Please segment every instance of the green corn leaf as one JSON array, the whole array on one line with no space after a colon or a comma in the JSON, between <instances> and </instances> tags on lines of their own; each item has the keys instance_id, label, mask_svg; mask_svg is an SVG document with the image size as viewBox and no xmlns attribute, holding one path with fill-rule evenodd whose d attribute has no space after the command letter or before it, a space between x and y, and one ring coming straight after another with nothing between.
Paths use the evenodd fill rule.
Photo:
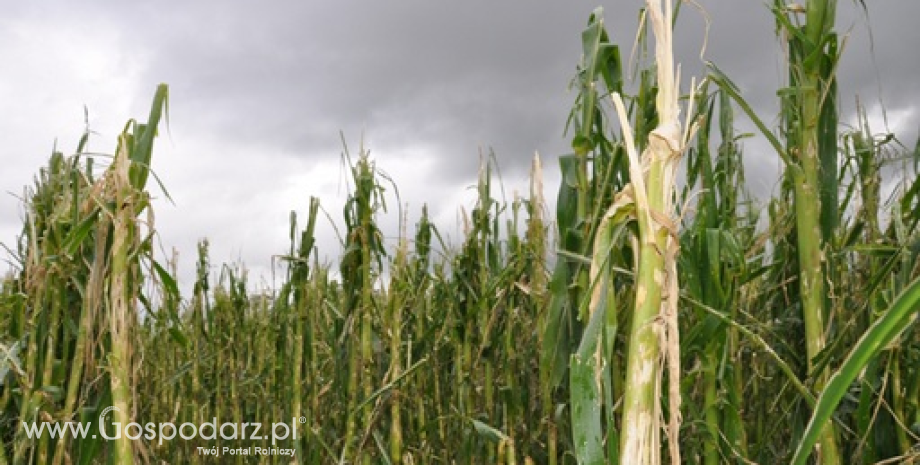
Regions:
<instances>
[{"instance_id":1,"label":"green corn leaf","mask_svg":"<svg viewBox=\"0 0 920 465\"><path fill-rule=\"evenodd\" d=\"M821 72L821 80L827 83L823 93L818 124L818 144L820 168L820 176L821 220L823 241L827 242L832 238L837 227L838 211L838 134L837 88L835 72L837 42L835 34L828 38L830 50L827 55L822 55Z\"/></svg>"},{"instance_id":2,"label":"green corn leaf","mask_svg":"<svg viewBox=\"0 0 920 465\"><path fill-rule=\"evenodd\" d=\"M595 367L591 357L583 358L578 354L571 356L571 377L570 381L573 440L578 463L583 464L604 464L603 431L601 423L602 412L599 394L595 380Z\"/></svg>"},{"instance_id":3,"label":"green corn leaf","mask_svg":"<svg viewBox=\"0 0 920 465\"><path fill-rule=\"evenodd\" d=\"M99 208L97 207L85 218L74 229L70 230L63 244L67 256L71 256L75 254L85 239L97 224L97 215Z\"/></svg>"},{"instance_id":4,"label":"green corn leaf","mask_svg":"<svg viewBox=\"0 0 920 465\"><path fill-rule=\"evenodd\" d=\"M136 133L129 148L130 157L132 162L129 175L130 182L136 189L143 189L146 184L152 156L153 142L156 135L158 124L164 112L168 112L168 88L166 84L159 84L156 90L147 123L135 125Z\"/></svg>"},{"instance_id":5,"label":"green corn leaf","mask_svg":"<svg viewBox=\"0 0 920 465\"><path fill-rule=\"evenodd\" d=\"M826 387L819 397L810 421L797 447L792 461L793 465L804 465L806 461L837 406L848 390L850 385L857 377L864 367L916 319L915 314L920 312L920 279L917 279L904 291L892 305L862 336L839 369L832 375Z\"/></svg>"},{"instance_id":6,"label":"green corn leaf","mask_svg":"<svg viewBox=\"0 0 920 465\"><path fill-rule=\"evenodd\" d=\"M152 264L157 276L167 292L172 296L178 298L180 294L176 280L172 276L159 262L153 260Z\"/></svg>"},{"instance_id":7,"label":"green corn leaf","mask_svg":"<svg viewBox=\"0 0 920 465\"><path fill-rule=\"evenodd\" d=\"M577 353L572 355L570 361L570 384L574 447L580 464L606 464L604 456L602 418L604 414L602 407L601 396L597 370L603 370L606 365L606 357L602 355L603 351L598 351L606 317L605 293L602 288L600 303L592 315L584 332ZM604 283L595 283L595 285L604 285ZM602 360L596 359L600 355Z\"/></svg>"},{"instance_id":8,"label":"green corn leaf","mask_svg":"<svg viewBox=\"0 0 920 465\"><path fill-rule=\"evenodd\" d=\"M559 260L556 266L550 282L550 290L552 294L548 311L541 352L541 372L549 378L550 386L555 387L561 383L567 368L565 362L570 352L570 341L567 322L569 318L569 313L566 284L568 280L567 265L564 260Z\"/></svg>"},{"instance_id":9,"label":"green corn leaf","mask_svg":"<svg viewBox=\"0 0 920 465\"><path fill-rule=\"evenodd\" d=\"M789 167L793 167L797 166L792 161L782 144L778 139L754 111L747 101L742 97L739 88L714 64L708 61L707 65L709 69L709 79L717 84L723 92L727 93L743 110L768 141L783 161Z\"/></svg>"}]
</instances>

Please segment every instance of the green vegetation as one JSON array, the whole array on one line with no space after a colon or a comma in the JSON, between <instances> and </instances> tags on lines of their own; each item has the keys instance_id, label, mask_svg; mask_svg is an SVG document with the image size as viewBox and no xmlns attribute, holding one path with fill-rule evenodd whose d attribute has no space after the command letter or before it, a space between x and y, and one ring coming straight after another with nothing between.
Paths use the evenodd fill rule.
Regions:
<instances>
[{"instance_id":1,"label":"green vegetation","mask_svg":"<svg viewBox=\"0 0 920 465\"><path fill-rule=\"evenodd\" d=\"M148 192L155 135L167 106L167 87L157 87L148 121L127 123L112 158L85 155L86 134L70 157L56 150L27 191L25 224L12 252L14 264L0 291L0 463L292 463L290 456L206 455L212 447L293 449L295 463L425 464L430 463L574 464L635 463L915 463L920 458L920 146L910 151L891 134L874 134L861 106L857 128L840 126L835 71L840 54L834 29L835 2L813 0L803 6L771 5L788 55L788 86L778 92L782 106L776 135L752 109L738 88L713 63L701 84L682 83L671 53L671 27L680 9L649 0L638 37L636 74L630 77L604 27L602 10L593 12L582 35L583 56L572 84L576 96L567 127L574 153L558 157L562 178L553 219L546 218L541 160L534 158L528 195L506 202L496 198L492 162L483 162L460 244L446 245L424 206L412 231L403 216L395 247L386 247L376 219L390 205L401 202L362 147L355 157L344 147L353 185L343 210L342 254L334 264L319 261L315 233L323 226L318 199L309 199L306 219L290 214L290 248L280 256L287 271L278 289L252 289L242 265L211 266L208 241L200 242L193 293L181 296L174 259L157 259L152 250L156 232ZM785 164L779 191L771 199L753 199L744 183L742 135L735 132L737 109L748 115ZM61 424L69 420L112 433L129 423L215 424L219 429L188 439L30 436L22 422ZM259 422L263 438L234 437L220 425ZM892 196L882 199L882 167L898 165Z\"/></svg>"}]
</instances>

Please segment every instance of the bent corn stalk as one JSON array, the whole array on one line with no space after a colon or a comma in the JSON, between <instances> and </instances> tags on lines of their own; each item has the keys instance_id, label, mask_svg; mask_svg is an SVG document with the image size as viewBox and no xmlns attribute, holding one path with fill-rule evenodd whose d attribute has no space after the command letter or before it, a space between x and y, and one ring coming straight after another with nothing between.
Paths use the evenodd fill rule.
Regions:
<instances>
[{"instance_id":1,"label":"bent corn stalk","mask_svg":"<svg viewBox=\"0 0 920 465\"><path fill-rule=\"evenodd\" d=\"M137 216L146 209L149 201L145 186L149 170L153 140L162 110L166 106L167 86L159 85L155 95L150 117L147 124L130 124L134 129L134 134L129 134L127 130L120 136L116 157L103 182L115 207L111 220L112 232L110 285L109 292L109 317L112 346L109 358L112 402L114 419L121 425L127 425L133 417L132 396L134 363L134 328L137 323L136 293L140 280L141 230ZM127 435L119 435L113 448L112 463L125 464L134 463L134 448Z\"/></svg>"}]
</instances>

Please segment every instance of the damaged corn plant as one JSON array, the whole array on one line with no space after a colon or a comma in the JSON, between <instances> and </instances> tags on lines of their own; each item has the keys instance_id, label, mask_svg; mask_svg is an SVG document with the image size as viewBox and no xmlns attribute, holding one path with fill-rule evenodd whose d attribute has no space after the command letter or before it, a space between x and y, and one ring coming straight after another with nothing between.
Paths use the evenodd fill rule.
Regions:
<instances>
[{"instance_id":1,"label":"damaged corn plant","mask_svg":"<svg viewBox=\"0 0 920 465\"><path fill-rule=\"evenodd\" d=\"M680 371L677 256L679 250L678 221L675 209L677 168L694 130L692 105L686 109L685 121L681 120L680 70L673 60L672 43L673 6L671 2L649 1L642 14L654 37L654 63L643 71L634 113L639 121L632 123L618 81L608 86L621 131L612 147L628 182L609 190L609 199L596 199L604 211L595 229L582 317L588 323L576 352L572 355L570 384L575 446L581 463L661 463L661 418L667 413L667 447L672 463L680 463ZM594 134L590 118L597 117L598 94L592 74L597 65L618 68L618 52L609 44L599 9L585 34L588 64L582 104L590 115L580 121L583 132L580 140L588 147L610 143ZM614 343L618 329L617 298L613 279L624 253L631 254L633 289L628 296L631 306L625 344L626 357L619 370L611 370ZM619 422L613 422L614 415L605 411L622 402ZM613 376L626 378L613 390ZM638 39L645 43L644 30ZM606 416L607 430L602 429ZM660 405L666 399L667 409ZM589 156L585 150L579 156Z\"/></svg>"},{"instance_id":2,"label":"damaged corn plant","mask_svg":"<svg viewBox=\"0 0 920 465\"><path fill-rule=\"evenodd\" d=\"M882 460L909 462L917 457L916 375L903 376L900 365L916 357L916 282L903 281L885 292L876 285L893 280L895 267L916 280L917 266L908 263L917 229L904 226L905 211L917 215L915 169L910 167L887 205L895 210L886 234L878 234L880 168L896 159L916 165L917 152L896 142L893 135L872 133L865 122L852 132L838 133L836 66L840 53L834 28L835 2L813 2L800 6L777 3L771 7L788 59L789 87L778 92L783 102L781 137L774 134L746 102L738 88L713 63L702 86L689 88L685 120L676 119L678 75L665 52L676 7L648 4L641 17L655 35L655 63L637 67L635 90L628 93L618 47L610 43L598 9L583 34L584 57L574 84L580 92L570 119L574 154L561 160L563 179L558 202L557 224L560 235L541 365L550 387L568 393L574 453L580 463L805 463L810 455L819 463L871 463ZM787 166L778 197L768 201L769 225L763 228L758 203L744 187L742 138L734 132L734 105L743 109ZM675 205L673 163L686 155L686 182ZM603 96L610 96L619 126L604 120L611 111ZM646 30L641 28L635 48L644 57ZM885 255L889 268L880 266L876 254ZM755 419L772 417L774 427ZM573 354L568 365L560 353Z\"/></svg>"},{"instance_id":3,"label":"damaged corn plant","mask_svg":"<svg viewBox=\"0 0 920 465\"><path fill-rule=\"evenodd\" d=\"M543 160L535 156L527 187L506 197L496 154L482 155L479 173L469 173L476 198L459 208L460 238L443 236L428 206L398 197L398 180L385 175L386 157L372 157L362 144L354 157L343 141L348 192L343 206L329 206L310 196L287 219L289 245L272 257L278 275L270 285L251 279L245 264L213 262L208 239L199 242L192 278L179 276L179 253L159 258L150 189L153 140L166 111L167 87L158 86L148 120L128 122L112 156L89 152L89 130L71 156L57 150L23 195L23 231L9 252L12 269L0 282L0 464L186 463L423 464L768 464L917 463L920 458L920 144L911 147L877 126L857 99L855 125L845 126L835 72L843 49L834 29L836 2L822 0L799 5L774 2L763 13L775 17L787 66L779 117L757 115L738 86L712 62L700 83L682 77L672 49L682 1L647 0L641 8L632 62L625 65L605 26L603 9L593 11L580 37L583 53L571 85L575 99L565 130L573 151L557 158L561 178L552 215L546 207ZM749 118L782 162L780 182L766 199L752 195L745 177L746 150L741 118ZM125 424L228 425L287 423L297 428L285 437L146 437ZM112 435L122 426L120 439L32 434L27 425L62 425L70 421ZM204 454L224 447L244 451L255 447L290 451L270 456ZM339 241L331 251L318 238L324 227L335 232ZM381 216L397 214L399 231L386 231Z\"/></svg>"},{"instance_id":4,"label":"damaged corn plant","mask_svg":"<svg viewBox=\"0 0 920 465\"><path fill-rule=\"evenodd\" d=\"M4 281L5 340L13 340L14 354L8 348L4 356L4 371L9 370L3 386L2 405L4 412L17 411L17 427L4 426L4 447L0 449L0 463L93 463L105 457L117 464L133 464L138 450L126 436L108 441L98 434L83 438L73 437L53 438L48 430L43 434L28 434L25 424L81 422L115 437L111 424L98 425L99 420L125 425L134 420L140 358L137 335L139 303L151 304L143 290L142 268L158 266L152 261L153 216L150 210L150 195L146 190L154 138L167 101L167 86L158 86L147 123L129 122L118 139L116 154L100 177L96 178L93 159L78 155L85 150L88 134L79 143L76 156L66 157L56 150L31 187L25 190L26 216L19 244L20 272ZM111 416L99 415L109 409Z\"/></svg>"}]
</instances>

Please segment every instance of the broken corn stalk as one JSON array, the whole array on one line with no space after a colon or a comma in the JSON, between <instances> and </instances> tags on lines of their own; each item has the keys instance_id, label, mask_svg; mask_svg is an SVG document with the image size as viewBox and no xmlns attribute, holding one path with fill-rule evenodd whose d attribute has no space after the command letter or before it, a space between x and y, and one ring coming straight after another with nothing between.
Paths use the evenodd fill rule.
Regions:
<instances>
[{"instance_id":1,"label":"broken corn stalk","mask_svg":"<svg viewBox=\"0 0 920 465\"><path fill-rule=\"evenodd\" d=\"M615 93L613 99L624 135L630 166L631 189L624 189L622 195L631 195L638 224L638 241L635 304L629 339L625 391L621 426L620 463L660 464L660 403L664 365L668 370L668 447L672 463L680 463L680 451L677 439L680 421L679 348L677 314L678 288L676 260L679 248L676 221L673 205L676 170L684 149L694 130L694 125L680 123L679 87L680 71L675 68L672 51L672 33L673 7L669 1L651 0L647 0L646 14L656 39L655 56L657 67L658 92L656 102L659 125L650 133L648 142L641 156L637 151L625 106L620 95ZM692 108L688 108L687 115L692 114Z\"/></svg>"}]
</instances>

